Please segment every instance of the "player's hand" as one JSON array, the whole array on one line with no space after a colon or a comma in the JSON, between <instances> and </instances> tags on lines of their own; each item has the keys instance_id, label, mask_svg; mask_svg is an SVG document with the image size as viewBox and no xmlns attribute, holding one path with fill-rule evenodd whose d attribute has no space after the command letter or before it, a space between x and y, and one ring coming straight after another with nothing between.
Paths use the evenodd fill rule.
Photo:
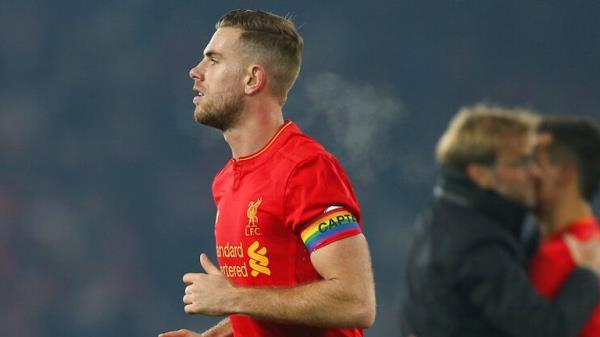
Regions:
<instances>
[{"instance_id":1,"label":"player's hand","mask_svg":"<svg viewBox=\"0 0 600 337\"><path fill-rule=\"evenodd\" d=\"M203 335L194 332L189 330L183 329L182 329L175 331L171 331L159 334L158 337L203 337Z\"/></svg>"},{"instance_id":2,"label":"player's hand","mask_svg":"<svg viewBox=\"0 0 600 337\"><path fill-rule=\"evenodd\" d=\"M584 242L580 241L571 235L565 235L565 242L568 247L575 264L580 267L585 267L590 269L596 273L596 275L600 276L600 238L593 238Z\"/></svg>"},{"instance_id":3,"label":"player's hand","mask_svg":"<svg viewBox=\"0 0 600 337\"><path fill-rule=\"evenodd\" d=\"M183 282L187 285L185 289L185 294L183 298L184 305L184 311L188 314L201 314L214 316L225 315L232 313L226 309L228 296L236 289L232 285L221 272L209 259L205 254L201 254L200 259L200 263L206 273L188 273L183 276Z\"/></svg>"}]
</instances>

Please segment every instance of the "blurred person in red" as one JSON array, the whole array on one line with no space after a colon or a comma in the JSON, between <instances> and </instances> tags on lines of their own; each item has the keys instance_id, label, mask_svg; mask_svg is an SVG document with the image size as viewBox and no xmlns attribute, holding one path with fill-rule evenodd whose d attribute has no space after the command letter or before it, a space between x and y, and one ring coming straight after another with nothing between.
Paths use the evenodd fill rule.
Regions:
<instances>
[{"instance_id":1,"label":"blurred person in red","mask_svg":"<svg viewBox=\"0 0 600 337\"><path fill-rule=\"evenodd\" d=\"M165 337L200 336L274 336L348 336L358 337L363 335L362 329L372 325L375 317L375 294L369 249L362 231L360 209L349 179L336 159L314 140L304 134L293 122L284 120L282 108L300 69L303 40L290 20L267 12L248 10L234 10L222 17L216 25L216 31L204 51L204 58L189 72L194 84L195 119L198 123L220 129L232 152L232 158L214 178L212 190L217 212L214 228L218 266L213 265L204 253L199 259L205 273L188 273L182 278L186 286L183 299L185 313L229 317L202 334L187 330L172 331L160 335Z\"/></svg>"},{"instance_id":2,"label":"blurred person in red","mask_svg":"<svg viewBox=\"0 0 600 337\"><path fill-rule=\"evenodd\" d=\"M536 151L536 159L539 169L539 177L537 189L538 199L537 213L543 237L540 248L530 263L530 277L538 291L547 298L554 299L568 277L582 257L571 253L568 246L575 240L586 241L593 237L600 237L600 229L591 205L600 184L600 127L590 119L567 117L549 117L541 121L538 130L538 145ZM579 335L583 337L600 336L600 306L598 306Z\"/></svg>"}]
</instances>

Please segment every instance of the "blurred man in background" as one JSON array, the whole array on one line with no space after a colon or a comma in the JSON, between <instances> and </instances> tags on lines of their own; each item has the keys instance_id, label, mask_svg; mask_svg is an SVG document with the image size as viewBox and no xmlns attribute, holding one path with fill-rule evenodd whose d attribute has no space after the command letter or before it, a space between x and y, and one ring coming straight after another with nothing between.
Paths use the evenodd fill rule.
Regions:
<instances>
[{"instance_id":1,"label":"blurred man in background","mask_svg":"<svg viewBox=\"0 0 600 337\"><path fill-rule=\"evenodd\" d=\"M215 177L212 190L217 210L215 231L219 267L212 264L204 253L199 259L206 273L190 273L183 276L186 287L183 299L187 314L230 315L227 319L201 336L355 336L363 336L362 328L372 326L375 315L375 295L369 250L360 223L360 209L349 180L336 159L314 140L304 135L294 123L283 120L282 109L288 93L299 73L303 42L293 23L285 18L261 11L237 10L228 13L218 21L214 35L204 51L204 59L189 72L197 95L194 99L196 121L221 130L234 156ZM166 337L199 335L187 329L161 334Z\"/></svg>"},{"instance_id":2,"label":"blurred man in background","mask_svg":"<svg viewBox=\"0 0 600 337\"><path fill-rule=\"evenodd\" d=\"M440 182L435 186L433 203L418 224L408 257L401 312L401 327L404 337L413 334L420 337L458 336L573 336L579 331L598 302L599 252L592 250L600 244L596 239L589 244L574 243L571 248L575 256L580 256L553 303L540 296L528 279L527 266L530 259L528 244L522 241L523 221L529 208L535 205L534 181L537 171L532 161L535 119L529 112L479 105L472 108L462 109L451 122L437 146L437 158L441 166Z\"/></svg>"},{"instance_id":3,"label":"blurred man in background","mask_svg":"<svg viewBox=\"0 0 600 337\"><path fill-rule=\"evenodd\" d=\"M568 246L574 238L581 240L587 240L600 237L600 230L597 219L594 215L591 204L600 184L600 127L590 119L561 117L544 118L538 129L539 142L536 151L536 159L539 169L538 201L537 212L543 235L542 245L530 264L530 276L535 286L542 295L550 299L556 299L561 288L572 272L584 257L572 254ZM584 329L579 335L585 337L600 336L600 307L596 307L592 317L588 320Z\"/></svg>"}]
</instances>

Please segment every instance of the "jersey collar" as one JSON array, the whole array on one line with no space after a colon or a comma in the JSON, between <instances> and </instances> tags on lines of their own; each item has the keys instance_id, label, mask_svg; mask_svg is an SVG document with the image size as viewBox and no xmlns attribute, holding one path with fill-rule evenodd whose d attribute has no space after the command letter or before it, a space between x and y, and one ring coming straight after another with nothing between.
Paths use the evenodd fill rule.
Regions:
<instances>
[{"instance_id":1,"label":"jersey collar","mask_svg":"<svg viewBox=\"0 0 600 337\"><path fill-rule=\"evenodd\" d=\"M231 159L235 165L240 165L245 167L257 165L269 159L286 141L292 135L299 132L299 128L292 121L286 120L285 122L278 131L269 141L264 147L255 153L247 156L241 157L237 160Z\"/></svg>"},{"instance_id":2,"label":"jersey collar","mask_svg":"<svg viewBox=\"0 0 600 337\"><path fill-rule=\"evenodd\" d=\"M570 223L569 225L555 233L549 234L548 239L558 238L562 237L565 233L580 234L585 235L585 233L594 232L594 229L599 226L597 218L592 215L588 215L590 216L585 216L575 220Z\"/></svg>"}]
</instances>

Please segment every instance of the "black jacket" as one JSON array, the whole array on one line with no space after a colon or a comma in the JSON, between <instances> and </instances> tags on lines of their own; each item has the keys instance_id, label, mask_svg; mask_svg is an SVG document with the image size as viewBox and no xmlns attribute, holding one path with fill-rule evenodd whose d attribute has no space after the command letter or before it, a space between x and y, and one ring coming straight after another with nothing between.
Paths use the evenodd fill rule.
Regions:
<instances>
[{"instance_id":1,"label":"black jacket","mask_svg":"<svg viewBox=\"0 0 600 337\"><path fill-rule=\"evenodd\" d=\"M597 278L590 270L578 268L572 273L555 301L551 302L540 297L528 280L527 267L529 256L521 237L526 209L491 192L479 189L470 179L457 171L443 170L440 183L436 186L432 206L418 224L409 253L402 296L400 320L403 337L412 333L419 337L464 336L515 336L532 337L575 336L582 328L598 301L599 295Z\"/></svg>"}]
</instances>

